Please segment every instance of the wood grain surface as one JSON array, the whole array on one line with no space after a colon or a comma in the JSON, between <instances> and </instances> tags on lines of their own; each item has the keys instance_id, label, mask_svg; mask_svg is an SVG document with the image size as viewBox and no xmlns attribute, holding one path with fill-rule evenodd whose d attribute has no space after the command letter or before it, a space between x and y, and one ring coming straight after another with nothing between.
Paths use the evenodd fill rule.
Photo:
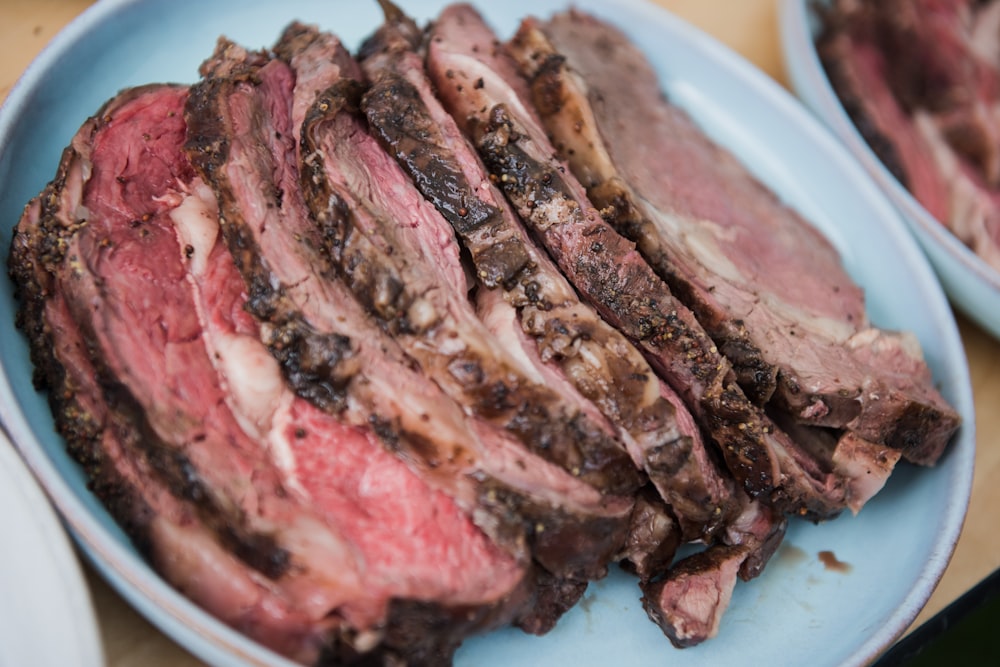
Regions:
<instances>
[{"instance_id":1,"label":"wood grain surface","mask_svg":"<svg viewBox=\"0 0 1000 667\"><path fill-rule=\"evenodd\" d=\"M969 512L956 550L947 571L915 625L930 617L1000 566L1000 537L994 512L1000 500L1000 343L959 315L958 321L970 367L976 408L977 452L974 484ZM779 0L656 0L659 4L733 48L779 82L786 85L779 42L777 14ZM109 667L187 667L202 664L146 622L106 584L89 566L85 566L98 616ZM23 70L65 24L94 3L90 0L0 0L0 100L4 99Z\"/></svg>"}]
</instances>

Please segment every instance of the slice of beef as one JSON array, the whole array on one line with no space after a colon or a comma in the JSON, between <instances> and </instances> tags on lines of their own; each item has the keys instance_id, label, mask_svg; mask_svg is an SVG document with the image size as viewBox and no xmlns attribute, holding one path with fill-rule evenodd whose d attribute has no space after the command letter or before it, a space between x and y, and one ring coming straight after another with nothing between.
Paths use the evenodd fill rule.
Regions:
<instances>
[{"instance_id":1,"label":"slice of beef","mask_svg":"<svg viewBox=\"0 0 1000 667\"><path fill-rule=\"evenodd\" d=\"M939 120L919 109L912 115L912 122L928 152L928 156L933 162L932 166L948 184L950 191L950 208L947 223L951 231L977 255L991 266L1000 268L1000 189L990 188L972 165L957 154Z\"/></svg>"},{"instance_id":2,"label":"slice of beef","mask_svg":"<svg viewBox=\"0 0 1000 667\"><path fill-rule=\"evenodd\" d=\"M484 531L515 552L526 547L538 562L559 576L583 579L600 576L623 538L632 502L630 498L604 494L530 452L503 432L469 417L406 359L398 345L370 318L338 276L319 226L310 220L300 189L292 120L294 72L281 60L268 60L224 41L205 68L207 77L194 88L186 112L189 124L188 150L194 164L212 186L220 202L223 235L247 286L249 312L262 323L261 334L297 391L321 407L358 425L372 424L384 442L398 453L427 483L453 497Z\"/></svg>"},{"instance_id":3,"label":"slice of beef","mask_svg":"<svg viewBox=\"0 0 1000 667\"><path fill-rule=\"evenodd\" d=\"M340 79L360 81L364 77L357 62L335 34L319 30L316 26L293 21L283 31L273 48L274 54L290 66L295 75L295 87L292 101L291 124L292 128L301 128L309 109L324 90Z\"/></svg>"},{"instance_id":4,"label":"slice of beef","mask_svg":"<svg viewBox=\"0 0 1000 667\"><path fill-rule=\"evenodd\" d=\"M865 140L887 168L935 218L943 222L948 220L951 206L948 183L935 167L928 148L906 112L894 97L886 82L889 64L878 46L874 23L871 19L851 21L843 14L831 13L824 16L824 29L817 41L817 50L828 76L846 111Z\"/></svg>"},{"instance_id":5,"label":"slice of beef","mask_svg":"<svg viewBox=\"0 0 1000 667\"><path fill-rule=\"evenodd\" d=\"M851 430L866 439L903 449L911 459L930 463L941 453L960 422L957 415L936 392L925 371L904 382L904 375L923 362L918 351L898 335L871 328L865 315L863 294L842 268L837 252L817 231L757 181L734 157L712 142L685 113L662 97L656 74L641 52L618 29L582 13L569 11L542 25L528 19L511 45L532 81L534 100L560 150L607 219L636 242L647 260L696 314L723 352L735 361L743 388L760 403L770 401L808 424ZM866 357L868 345L885 351L877 361Z\"/></svg>"},{"instance_id":6,"label":"slice of beef","mask_svg":"<svg viewBox=\"0 0 1000 667\"><path fill-rule=\"evenodd\" d=\"M901 457L902 452L898 449L865 440L854 433L814 427L795 422L786 415L776 414L775 421L810 453L823 467L845 480L845 503L852 512L858 513L865 503L881 490Z\"/></svg>"},{"instance_id":7,"label":"slice of beef","mask_svg":"<svg viewBox=\"0 0 1000 667\"><path fill-rule=\"evenodd\" d=\"M746 549L740 546L716 545L678 561L663 580L641 584L644 595L641 601L651 620L661 627L664 633L677 648L693 647L717 634L722 616L730 601L737 579L740 563L744 560Z\"/></svg>"},{"instance_id":8,"label":"slice of beef","mask_svg":"<svg viewBox=\"0 0 1000 667\"><path fill-rule=\"evenodd\" d=\"M728 545L742 547L746 550L738 572L740 578L747 581L760 575L782 542L788 525L788 519L760 501L744 499L744 504L739 516L728 524L720 541Z\"/></svg>"},{"instance_id":9,"label":"slice of beef","mask_svg":"<svg viewBox=\"0 0 1000 667\"><path fill-rule=\"evenodd\" d=\"M990 186L996 174L997 152L990 133L996 133L996 90L983 97L996 83L981 87L975 79L996 80L996 73L978 53L996 43L989 18L1000 11L982 9L983 23L956 19L954 6L942 5L944 11L922 21L913 19L923 2L889 12L897 3L837 3L821 14L822 30L815 45L830 82L862 137L891 172L928 212L993 267L1000 267L1000 218L996 189ZM934 48L920 47L928 33L934 33ZM920 52L912 67L908 58L896 56Z\"/></svg>"},{"instance_id":10,"label":"slice of beef","mask_svg":"<svg viewBox=\"0 0 1000 667\"><path fill-rule=\"evenodd\" d=\"M449 222L472 257L478 279L490 289L521 284L523 274L532 272L535 259L518 235L517 227L507 228L495 204L489 201L488 194L470 197L469 177L482 170L473 151L465 172L452 158L453 151L460 150L461 134L457 133L430 88L419 52L422 35L407 17L398 13L394 19L388 19L361 48L362 66L372 84L364 99L364 107L372 132L408 173L418 188Z\"/></svg>"},{"instance_id":11,"label":"slice of beef","mask_svg":"<svg viewBox=\"0 0 1000 667\"><path fill-rule=\"evenodd\" d=\"M157 224L169 207L155 198L159 185L192 175L191 169L170 154L183 139L183 88L158 87L131 91L114 100L80 130L44 200L37 223L26 217L18 227L13 263L29 266L45 275L48 283L36 283L42 299L56 292L77 329L99 383L102 401L144 436L139 439L152 463L180 497L198 498L202 518L227 534L234 550L263 572L279 578L288 567L288 556L266 535L286 533L291 541L308 525L315 530L316 520L284 500L281 480L262 452L244 438L230 416L216 407L220 399L217 384L196 365L205 353L200 341L196 314L184 308L183 296L173 283L182 277L181 258L171 236ZM191 362L195 368L191 377L170 375L170 369ZM257 486L249 487L240 479L258 466ZM154 161L156 168L145 165L139 179L140 162ZM147 260L160 263L155 272L148 268ZM151 303L164 306L163 311L151 312ZM185 404L189 395L198 405Z\"/></svg>"},{"instance_id":12,"label":"slice of beef","mask_svg":"<svg viewBox=\"0 0 1000 667\"><path fill-rule=\"evenodd\" d=\"M677 522L658 499L658 493L648 488L641 490L634 508L627 540L617 557L623 568L634 573L643 581L647 581L664 573L669 569L678 548L684 540Z\"/></svg>"},{"instance_id":13,"label":"slice of beef","mask_svg":"<svg viewBox=\"0 0 1000 667\"><path fill-rule=\"evenodd\" d=\"M532 228L562 271L599 312L637 344L664 379L678 392L714 442L732 473L751 497L761 496L788 510L818 516L837 514L844 500L841 482L819 468L742 393L732 369L690 311L680 303L629 242L603 221L586 197L582 187L559 161L530 105L527 83L518 75L515 64L497 43L494 35L472 8L459 4L444 11L433 26L429 43L428 69L447 108L473 140L488 167L527 224Z\"/></svg>"},{"instance_id":14,"label":"slice of beef","mask_svg":"<svg viewBox=\"0 0 1000 667\"><path fill-rule=\"evenodd\" d=\"M43 205L32 206L18 227L12 263L28 308L24 323L40 318L52 335L46 340L32 337L37 357L49 343L51 385L81 413L57 412L57 418L81 425L65 431L111 465L112 509L126 519L164 575L226 621L298 659L316 659L329 635L368 654L380 640L402 631L402 604L419 604L440 621L412 647L389 644L391 650L425 652L434 660L449 655L468 632L510 622L528 597L530 582L522 565L486 538L448 497L429 488L367 431L343 424L290 393L259 340L255 322L243 312L243 282L219 238L214 196L199 184L185 158L184 88L154 87L125 92L80 130ZM209 573L231 575L225 582L213 582Z\"/></svg>"},{"instance_id":15,"label":"slice of beef","mask_svg":"<svg viewBox=\"0 0 1000 667\"><path fill-rule=\"evenodd\" d=\"M581 301L545 253L538 249L496 186L491 183L479 157L435 96L418 51L421 32L404 16L397 12L362 46L362 65L373 84L362 102L373 133L398 161L422 192L449 222L472 258L479 285L476 298L478 314L494 335L501 337L509 349L518 351L524 363L584 410L598 410L616 426L635 463L648 474L691 538L709 536L730 513L732 491L707 456L696 424L676 394L658 379L636 348Z\"/></svg>"},{"instance_id":16,"label":"slice of beef","mask_svg":"<svg viewBox=\"0 0 1000 667\"><path fill-rule=\"evenodd\" d=\"M715 629L728 604L737 576L745 582L760 575L784 538L788 522L787 518L763 503L743 497L743 508L739 515L726 524L724 532L703 553L673 561L680 542L680 535L670 516L662 513L656 505L646 502L649 497L640 495L633 513L633 527L621 556L623 567L639 576L644 595L644 604L652 619L682 646L692 645L715 634ZM720 595L716 598L708 597L709 589Z\"/></svg>"},{"instance_id":17,"label":"slice of beef","mask_svg":"<svg viewBox=\"0 0 1000 667\"><path fill-rule=\"evenodd\" d=\"M535 581L534 596L521 615L514 622L517 627L530 634L539 635L545 634L554 628L557 620L571 608L578 603L586 591L589 582L554 576L544 570L538 570Z\"/></svg>"},{"instance_id":18,"label":"slice of beef","mask_svg":"<svg viewBox=\"0 0 1000 667\"><path fill-rule=\"evenodd\" d=\"M996 188L1000 181L1000 62L983 59L974 41L976 25L974 3L970 0L939 2L935 0L890 0L886 2L864 2L850 9L851 13L865 12L871 15L880 49L891 59L886 81L896 98L909 113L921 108L935 115L953 149L965 158L989 187Z\"/></svg>"},{"instance_id":19,"label":"slice of beef","mask_svg":"<svg viewBox=\"0 0 1000 667\"><path fill-rule=\"evenodd\" d=\"M36 386L47 391L58 432L64 437L69 453L83 465L90 487L142 553L169 583L225 622L279 652L307 662L318 653L326 628L298 609L262 573L234 554L230 544L222 544L221 536L203 522L204 509L174 493L150 460L148 444L143 443L135 424L104 401L97 371L90 359L87 340L69 312L64 296L57 290L44 258L53 246L43 242L58 240L41 231L43 201L57 202L64 193L63 184L67 179L79 189L81 162L73 151L66 151L57 179L37 198L30 203L15 232L9 265L21 306L18 312L19 325L28 335L36 371Z\"/></svg>"}]
</instances>

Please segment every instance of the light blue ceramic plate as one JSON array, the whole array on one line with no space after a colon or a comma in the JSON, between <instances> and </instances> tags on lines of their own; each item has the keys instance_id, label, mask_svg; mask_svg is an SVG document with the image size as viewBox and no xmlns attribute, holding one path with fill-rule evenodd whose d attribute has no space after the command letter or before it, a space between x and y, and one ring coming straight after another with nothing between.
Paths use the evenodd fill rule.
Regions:
<instances>
[{"instance_id":1,"label":"light blue ceramic plate","mask_svg":"<svg viewBox=\"0 0 1000 667\"><path fill-rule=\"evenodd\" d=\"M887 200L842 147L785 92L738 56L657 8L637 0L612 3L578 0L577 5L600 14L625 29L653 59L666 89L720 141L738 154L758 175L820 227L840 249L850 272L867 290L872 319L880 326L911 330L919 336L940 389L962 414L966 424L947 457L933 470L898 469L885 490L858 515L819 526L797 522L790 528L785 545L760 579L738 586L718 637L694 649L676 651L644 614L634 580L618 573L591 588L586 597L546 638L533 638L511 629L468 641L456 658L464 667L570 664L580 667L603 665L865 665L902 633L928 599L953 550L967 506L974 458L974 415L966 361L951 311L928 263ZM110 0L100 2L65 30L27 71L0 112L0 245L5 249L22 207L54 173L60 152L83 120L121 87L155 81L191 82L221 32L252 47L269 45L288 21L297 17L337 32L353 47L379 23L375 3L328 0L241 1L161 0ZM220 664L283 664L279 659L200 612L153 574L85 486L85 479L64 452L43 396L33 391L26 342L13 326L14 304L9 283L0 280L0 416L90 557L109 581L151 621L203 659ZM518 0L483 4L485 15L504 36L512 33L520 15L545 14L565 5L559 0ZM404 7L421 20L435 15L439 2L413 0ZM816 555L828 550L850 566L849 572L827 571Z\"/></svg>"},{"instance_id":2,"label":"light blue ceramic plate","mask_svg":"<svg viewBox=\"0 0 1000 667\"><path fill-rule=\"evenodd\" d=\"M955 305L994 336L1000 338L1000 273L979 257L922 207L887 169L867 144L847 114L830 84L816 52L814 42L820 26L810 7L815 4L813 0L784 0L781 9L781 31L785 63L790 83L797 94L835 134L864 167L897 208L928 256L948 295Z\"/></svg>"}]
</instances>

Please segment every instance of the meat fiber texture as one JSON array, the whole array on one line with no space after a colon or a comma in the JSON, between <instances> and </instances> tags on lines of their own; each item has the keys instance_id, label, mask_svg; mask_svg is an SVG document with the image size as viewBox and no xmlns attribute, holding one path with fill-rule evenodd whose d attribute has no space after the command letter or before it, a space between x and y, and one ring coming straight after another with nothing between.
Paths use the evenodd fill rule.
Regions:
<instances>
[{"instance_id":1,"label":"meat fiber texture","mask_svg":"<svg viewBox=\"0 0 1000 667\"><path fill-rule=\"evenodd\" d=\"M921 205L994 269L1000 270L1000 1L976 2L971 0L837 1L821 12L822 28L816 47L832 84L849 116L879 158Z\"/></svg>"},{"instance_id":2,"label":"meat fiber texture","mask_svg":"<svg viewBox=\"0 0 1000 667\"><path fill-rule=\"evenodd\" d=\"M66 150L53 182L27 206L13 236L9 264L40 387L48 389L57 428L92 479L93 488L163 577L212 614L274 650L306 664L446 665L465 636L509 624L543 634L615 563L636 574L648 615L679 648L713 637L736 584L761 574L793 515L819 520L860 509L881 487L901 456L929 465L939 458L960 420L936 392L913 339L871 328L860 291L844 273L831 246L665 100L643 55L616 29L578 12L527 22L506 47L470 6L449 6L426 31L385 1L386 21L353 57L333 34L292 22L270 49L255 52L221 37L193 86L151 85L122 92L85 123ZM800 281L787 281L764 243L738 245L766 257L740 257L725 237L780 238L807 265ZM643 105L613 106L620 85L646 97ZM733 279L753 261L773 268L751 280ZM770 289L767 298L743 291L752 282ZM728 230L715 238L698 221ZM794 328L797 355L783 344Z\"/></svg>"}]
</instances>

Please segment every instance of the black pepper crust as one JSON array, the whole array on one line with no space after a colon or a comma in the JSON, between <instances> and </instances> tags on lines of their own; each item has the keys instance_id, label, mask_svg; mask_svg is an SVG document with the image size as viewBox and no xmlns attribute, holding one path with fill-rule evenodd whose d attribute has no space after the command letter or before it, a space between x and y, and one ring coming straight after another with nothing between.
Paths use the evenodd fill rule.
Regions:
<instances>
[{"instance_id":1,"label":"black pepper crust","mask_svg":"<svg viewBox=\"0 0 1000 667\"><path fill-rule=\"evenodd\" d=\"M455 163L440 134L440 129L427 112L416 88L400 75L387 70L364 96L363 107L373 133L387 151L393 155L421 192L441 213L470 250L477 275L488 288L513 286L522 274L530 272L534 267L523 247L516 239L505 238L496 243L481 243L479 239L493 236L503 225L502 212L475 195L473 187Z\"/></svg>"},{"instance_id":2,"label":"black pepper crust","mask_svg":"<svg viewBox=\"0 0 1000 667\"><path fill-rule=\"evenodd\" d=\"M840 512L820 496L801 486L805 481L777 475L774 444L795 447L745 395L730 365L690 311L676 300L674 295L646 262L622 262L635 248L632 243L612 230L594 211L586 211L577 203L562 167L554 168L537 160L527 137L520 132L503 104L497 104L489 111L486 122L472 123L471 135L491 173L523 217L546 241L546 245L575 286L596 308L642 348L653 365L683 398L716 445L715 449L749 497L763 499L778 508L818 519ZM590 253L560 248L562 242L556 235L560 225L575 225L590 244ZM561 211L557 221L551 211L554 205Z\"/></svg>"}]
</instances>

